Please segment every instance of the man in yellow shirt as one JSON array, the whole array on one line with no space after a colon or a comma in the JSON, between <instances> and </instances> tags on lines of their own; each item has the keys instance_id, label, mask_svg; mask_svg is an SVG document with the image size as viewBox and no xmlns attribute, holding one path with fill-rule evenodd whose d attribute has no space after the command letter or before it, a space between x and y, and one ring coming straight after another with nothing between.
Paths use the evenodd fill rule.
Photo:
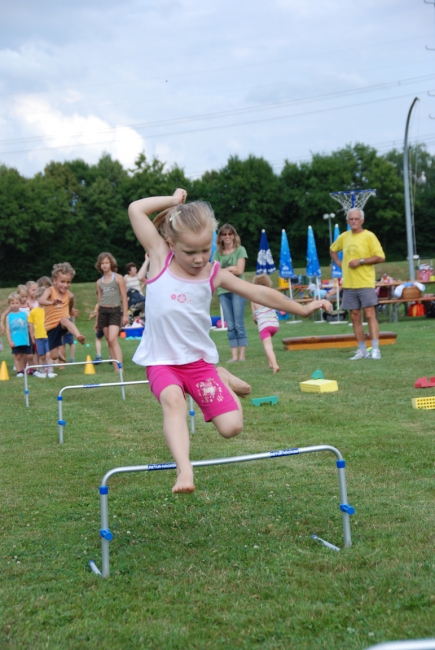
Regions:
<instances>
[{"instance_id":1,"label":"man in yellow shirt","mask_svg":"<svg viewBox=\"0 0 435 650\"><path fill-rule=\"evenodd\" d=\"M363 229L364 213L360 208L352 208L346 216L351 230L342 233L332 245L330 249L331 258L343 271L343 297L342 308L350 311L352 323L358 345L358 350L351 360L370 358L365 341L365 334L362 323L362 308L364 310L372 343L371 359L381 359L381 354L379 348L379 328L376 315L377 295L375 289L375 265L385 261L384 251L377 237L370 231ZM338 256L339 251L343 251L343 261L341 262Z\"/></svg>"}]
</instances>

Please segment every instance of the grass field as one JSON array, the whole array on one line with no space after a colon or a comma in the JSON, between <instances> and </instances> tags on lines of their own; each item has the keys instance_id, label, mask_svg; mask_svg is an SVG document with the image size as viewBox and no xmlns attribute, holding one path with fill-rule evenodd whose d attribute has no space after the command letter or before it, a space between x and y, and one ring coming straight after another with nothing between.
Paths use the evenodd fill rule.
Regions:
<instances>
[{"instance_id":1,"label":"grass field","mask_svg":"<svg viewBox=\"0 0 435 650\"><path fill-rule=\"evenodd\" d=\"M249 345L246 364L237 364L237 374L252 384L252 396L279 395L278 405L257 407L245 400L245 431L234 440L223 440L198 414L192 444L193 460L320 444L336 445L346 459L349 501L357 510L351 521L353 546L336 553L311 540L312 533L343 547L335 456L327 453L196 470L196 492L191 496L172 496L173 471L116 476L109 481L109 517L114 539L111 543L111 576L105 581L89 572L90 557L101 567L98 487L104 474L113 467L171 460L163 439L161 410L146 386L126 388L127 400L122 402L118 389L71 391L64 398L65 444L58 445L57 394L63 385L84 383L83 368L65 368L54 380L30 378L30 408L24 408L23 380L13 377L10 351L0 352L11 373L10 381L0 382L1 518L0 648L23 649L237 648L359 650L384 640L432 637L435 618L434 412L412 409L411 397L435 395L435 389L417 390L412 385L419 376L434 376L435 321L423 318L405 319L396 324L382 323L380 329L398 332L397 345L382 347L382 361L348 362L350 349L285 352L280 341L283 336L349 332L348 325L282 324L274 343L281 372L274 376L268 369L256 328L247 314ZM95 302L94 284L74 286L81 315L79 325L89 337L90 348L78 347L77 360L94 353L92 325L85 319ZM301 393L298 382L309 378L316 368L339 383L339 392L321 395ZM124 339L125 380L144 379L143 370L130 362L136 343ZM214 335L223 362L230 356L225 332ZM116 377L107 365L86 381L112 381ZM0 308L10 291L1 289Z\"/></svg>"}]
</instances>

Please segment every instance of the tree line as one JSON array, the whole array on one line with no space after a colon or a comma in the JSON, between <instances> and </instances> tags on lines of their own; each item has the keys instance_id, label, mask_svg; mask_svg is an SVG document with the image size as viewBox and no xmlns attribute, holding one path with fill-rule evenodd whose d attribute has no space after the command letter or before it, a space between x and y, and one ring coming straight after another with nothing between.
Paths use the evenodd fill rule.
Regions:
<instances>
[{"instance_id":1,"label":"tree line","mask_svg":"<svg viewBox=\"0 0 435 650\"><path fill-rule=\"evenodd\" d=\"M341 231L345 228L345 216L339 205L328 195L334 191L375 188L378 195L370 198L365 208L366 227L377 234L390 261L406 258L406 235L403 181L403 155L397 149L380 156L373 147L362 144L349 145L330 154L314 154L310 162L294 163L286 161L280 174L276 174L270 164L262 158L251 156L244 160L233 155L219 171L208 171L196 180L187 179L183 169L175 165L171 169L157 159L149 161L143 153L138 156L133 169L126 170L119 162L104 153L96 165L91 165L79 159L62 163L51 162L32 178L25 178L15 168L0 165L0 286L9 286L50 273L53 263L69 261L76 270L76 282L93 281L97 276L94 266L98 254L107 249L117 258L121 273L126 262L133 261L140 265L144 254L131 229L127 214L128 203L145 196L172 194L177 186L188 190L189 200L205 200L210 202L220 223L230 222L238 231L249 256L247 269L255 268L261 229L265 228L276 265L279 261L281 230L286 229L295 266L305 266L307 227L313 225L320 261L326 264L329 259L329 228L322 214L334 212ZM435 250L435 230L431 224L432 207L435 203L435 158L421 144L414 149L412 158L416 172L411 180L414 194L417 251L424 257L433 257Z\"/></svg>"}]
</instances>

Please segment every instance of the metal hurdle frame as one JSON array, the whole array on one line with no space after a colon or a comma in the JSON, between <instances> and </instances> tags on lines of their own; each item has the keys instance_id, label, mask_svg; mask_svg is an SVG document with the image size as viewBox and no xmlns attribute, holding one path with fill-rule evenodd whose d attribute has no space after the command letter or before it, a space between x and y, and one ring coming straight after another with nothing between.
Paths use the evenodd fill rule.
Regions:
<instances>
[{"instance_id":1,"label":"metal hurdle frame","mask_svg":"<svg viewBox=\"0 0 435 650\"><path fill-rule=\"evenodd\" d=\"M56 366L52 364L42 364L36 365L26 366L24 373L24 392L26 407L29 407L29 398L28 379L27 370L32 369L45 368L50 367L55 368ZM123 382L123 368L121 362L115 359L104 360L98 361L98 365L104 363L117 363L118 365L121 382ZM63 365L68 366L85 365L89 364L96 365L91 361L85 361L83 362L74 362L62 364ZM122 399L125 400L125 391L122 385L121 390Z\"/></svg>"},{"instance_id":2,"label":"metal hurdle frame","mask_svg":"<svg viewBox=\"0 0 435 650\"><path fill-rule=\"evenodd\" d=\"M342 516L344 547L351 547L350 515L354 514L354 508L348 504L345 470L345 462L339 450L332 446L326 445L304 447L240 456L212 459L192 462L192 467L199 467L237 463L266 459L271 459L308 453L326 451L332 452L337 458L336 464L338 471L340 502L339 506ZM176 469L176 463L168 463L118 467L111 470L106 473L99 488L101 515L101 526L100 533L102 548L102 578L108 577L110 573L109 542L113 539L113 535L109 528L108 501L108 481L114 474L138 472Z\"/></svg>"},{"instance_id":3,"label":"metal hurdle frame","mask_svg":"<svg viewBox=\"0 0 435 650\"><path fill-rule=\"evenodd\" d=\"M367 650L435 650L435 638L433 639L427 639L398 641L394 641L377 644L366 649Z\"/></svg>"},{"instance_id":4,"label":"metal hurdle frame","mask_svg":"<svg viewBox=\"0 0 435 650\"><path fill-rule=\"evenodd\" d=\"M122 386L122 391L124 386L131 385L148 384L149 380L139 380L137 381L119 382L94 384L72 385L63 387L59 392L57 399L58 401L58 414L59 436L59 444L63 444L64 441L63 436L63 430L67 423L63 418L63 392L67 390L76 389L90 389L110 387L118 386Z\"/></svg>"}]
</instances>

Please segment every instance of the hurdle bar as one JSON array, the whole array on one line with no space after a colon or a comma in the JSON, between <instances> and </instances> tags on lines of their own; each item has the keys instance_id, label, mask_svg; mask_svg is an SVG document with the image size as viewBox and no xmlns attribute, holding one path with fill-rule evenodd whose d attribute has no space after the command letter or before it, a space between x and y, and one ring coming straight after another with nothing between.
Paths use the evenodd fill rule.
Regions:
<instances>
[{"instance_id":1,"label":"hurdle bar","mask_svg":"<svg viewBox=\"0 0 435 650\"><path fill-rule=\"evenodd\" d=\"M24 392L26 407L29 407L29 398L28 379L27 370L32 369L45 368L49 367L54 368L57 366L53 364L41 364L37 365L26 366L24 374ZM110 359L108 360L104 360L98 361L98 364L105 363L117 363L119 371L121 382L123 382L123 371L122 364L118 360L114 359ZM92 361L86 361L82 362L74 362L62 364L60 365L71 366L92 364L94 365ZM122 399L125 400L125 391L122 385L121 390Z\"/></svg>"},{"instance_id":2,"label":"hurdle bar","mask_svg":"<svg viewBox=\"0 0 435 650\"><path fill-rule=\"evenodd\" d=\"M332 446L326 445L313 446L274 451L248 455L197 461L192 461L192 467L199 467L238 463L266 459L271 459L308 453L327 451L332 452L337 458L336 465L338 469L338 475L340 499L339 507L342 514L343 535L345 548L351 546L350 516L354 514L354 508L348 504L345 470L345 462L339 450ZM106 473L99 488L100 497L101 523L100 533L102 548L102 577L108 577L110 573L109 548L109 542L113 539L113 535L109 528L108 503L108 481L114 474L175 469L177 464L173 463L152 464L136 466L128 466L115 468Z\"/></svg>"},{"instance_id":3,"label":"hurdle bar","mask_svg":"<svg viewBox=\"0 0 435 650\"><path fill-rule=\"evenodd\" d=\"M76 389L90 389L110 387L131 385L148 384L149 380L139 380L137 381L106 383L94 384L72 385L63 387L59 392L57 399L58 401L58 415L59 437L59 443L63 445L63 430L67 423L63 418L63 392L67 390Z\"/></svg>"}]
</instances>

